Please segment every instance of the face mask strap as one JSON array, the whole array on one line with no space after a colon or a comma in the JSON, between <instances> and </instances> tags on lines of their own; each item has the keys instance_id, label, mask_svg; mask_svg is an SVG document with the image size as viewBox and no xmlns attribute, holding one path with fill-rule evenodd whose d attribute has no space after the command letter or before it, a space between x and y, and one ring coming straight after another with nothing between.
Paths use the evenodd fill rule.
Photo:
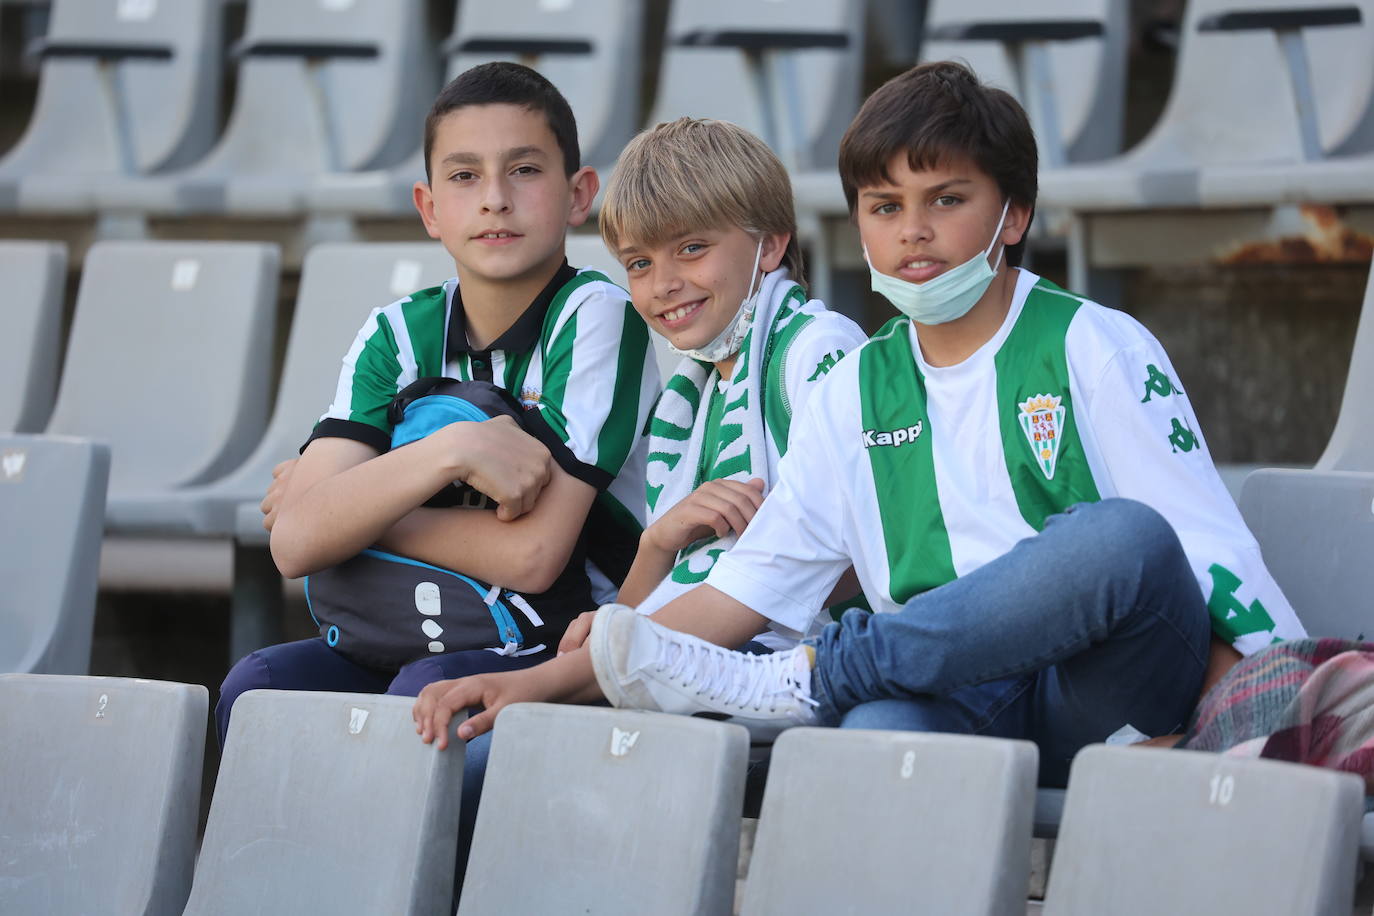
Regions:
<instances>
[{"instance_id":1,"label":"face mask strap","mask_svg":"<svg viewBox=\"0 0 1374 916\"><path fill-rule=\"evenodd\" d=\"M990 254L992 247L997 244L1000 234L1005 222L1005 217L1009 208L1010 199L1008 198L1004 206L998 225L990 242L984 253L984 257ZM992 269L995 273L999 267L1006 248L1004 243L1000 249L996 262L992 265Z\"/></svg>"},{"instance_id":2,"label":"face mask strap","mask_svg":"<svg viewBox=\"0 0 1374 916\"><path fill-rule=\"evenodd\" d=\"M743 302L746 303L759 291L755 287L757 283L759 289L761 289L762 278L759 274L759 266L761 262L761 255L763 238L760 238L756 251L756 255L751 270L751 275L750 284L747 290Z\"/></svg>"}]
</instances>

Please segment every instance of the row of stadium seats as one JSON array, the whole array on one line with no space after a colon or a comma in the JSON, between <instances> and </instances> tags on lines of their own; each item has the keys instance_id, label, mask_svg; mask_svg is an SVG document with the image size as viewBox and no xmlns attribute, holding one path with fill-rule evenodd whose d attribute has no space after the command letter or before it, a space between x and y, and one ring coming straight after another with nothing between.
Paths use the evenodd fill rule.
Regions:
<instances>
[{"instance_id":1,"label":"row of stadium seats","mask_svg":"<svg viewBox=\"0 0 1374 916\"><path fill-rule=\"evenodd\" d=\"M341 361L370 310L452 276L453 260L438 243L325 244L313 248L305 259L279 384L274 373L280 253L270 244L225 242L101 242L87 254L65 347L60 333L67 258L61 245L43 242L0 242L0 271L10 288L10 332L0 340L0 432L36 432L97 440L111 449L106 530L117 535L234 538L237 596L231 652L235 658L272 641L268 630L280 618L280 580L267 552L258 506L276 464L294 455L332 399ZM569 259L579 266L595 265L623 284L623 271L595 236L569 238Z\"/></svg>"},{"instance_id":2,"label":"row of stadium seats","mask_svg":"<svg viewBox=\"0 0 1374 916\"><path fill-rule=\"evenodd\" d=\"M1320 240L1320 229L1269 211L1278 203L1374 205L1374 0L1188 0L1173 85L1162 115L1142 143L1121 153L1128 23L1120 0L1035 0L1010 7L994 0L930 0L921 17L904 4L872 0L710 0L671 4L660 62L646 59L644 6L634 0L516 0L499 4L459 3L451 39L429 35L423 0L249 0L244 38L231 49L238 89L223 135L217 135L221 48L219 0L163 3L52 0L50 29L34 50L42 59L39 93L30 130L0 162L0 212L363 217L410 217L410 184L422 175L418 124L441 79L487 59L518 59L541 69L565 92L578 116L586 161L607 169L637 126L685 114L732 119L765 137L791 167L822 293L826 291L833 250L858 258L836 235L845 206L833 165L840 135L860 103L866 27L880 40L911 31L921 59L963 57L987 80L1006 86L1026 104L1041 145L1041 204L1073 213L1072 219L1040 220L1070 234L1071 286L1095 294L1093 271L1224 249L1238 238L1304 232ZM1176 219L1199 210L1221 212L1220 222ZM641 91L656 68L656 94L647 107Z\"/></svg>"},{"instance_id":3,"label":"row of stadium seats","mask_svg":"<svg viewBox=\"0 0 1374 916\"><path fill-rule=\"evenodd\" d=\"M199 854L195 838L207 698L203 686L110 678L1 675L0 815L5 846L0 859L0 911L16 916L61 913L450 913L463 757L461 742L441 753L415 739L408 697L254 690L237 702ZM749 737L741 726L654 713L522 703L502 711L497 723L458 914L535 913L728 914L734 902ZM801 728L784 733L775 746L738 913L1026 913L1038 751L1028 742L953 735ZM1374 858L1374 814L1366 814L1362 780L1353 775L1291 764L1181 751L1091 746L1073 761L1044 908L1049 914L1349 916L1359 860Z\"/></svg>"},{"instance_id":4,"label":"row of stadium seats","mask_svg":"<svg viewBox=\"0 0 1374 916\"><path fill-rule=\"evenodd\" d=\"M59 244L0 242L0 268L11 287L10 333L0 338L0 435L13 432L95 440L110 448L104 529L113 534L232 539L236 547L230 658L280 640L281 582L269 555L258 506L277 463L293 456L331 400L340 360L371 309L450 276L452 261L437 243L345 243L318 245L305 258L279 383L275 374L278 253L270 244L221 242L101 242L87 254L65 347L60 335L65 257ZM1238 501L1264 550L1267 563L1313 635L1371 638L1367 601L1374 584L1374 439L1374 278L1368 286L1337 426L1322 457L1311 470L1263 470L1246 479ZM16 518L41 518L45 527L77 524L82 508L38 510L44 490L0 486ZM1 670L48 670L83 674L85 666L54 668L18 667L31 645L41 645L50 629L42 625L0 644ZM622 283L624 276L597 237L570 237L569 261L598 267ZM46 577L24 577L26 550L39 549L28 533L12 528L7 554L25 588L48 588ZM45 615L56 602L31 595L23 613ZM76 474L69 488L95 491Z\"/></svg>"}]
</instances>

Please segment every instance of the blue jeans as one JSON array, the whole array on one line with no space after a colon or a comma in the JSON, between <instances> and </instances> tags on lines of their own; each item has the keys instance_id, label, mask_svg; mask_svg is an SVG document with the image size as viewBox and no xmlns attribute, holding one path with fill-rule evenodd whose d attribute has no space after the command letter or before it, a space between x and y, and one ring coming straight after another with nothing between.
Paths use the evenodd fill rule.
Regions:
<instances>
[{"instance_id":1,"label":"blue jeans","mask_svg":"<svg viewBox=\"0 0 1374 916\"><path fill-rule=\"evenodd\" d=\"M1004 555L969 574L913 598L896 614L849 612L817 638L812 690L821 723L843 727L955 732L1032 740L1040 749L1040 784L1064 786L1072 757L1084 745L1101 741L1128 723L1149 736L1181 732L1197 700L1209 653L1210 621L1199 585L1173 529L1155 510L1135 501L1115 499L1078 505L1048 519L1042 533L1022 540Z\"/></svg>"},{"instance_id":2,"label":"blue jeans","mask_svg":"<svg viewBox=\"0 0 1374 916\"><path fill-rule=\"evenodd\" d=\"M327 645L323 639L318 637L267 647L249 654L235 664L224 680L215 710L216 725L221 748L225 741L233 704L243 692L253 689L301 690L417 696L424 686L435 681L494 671L514 670L531 666L552 657L552 652L512 658L481 649L455 652L420 659L394 671L384 671L367 667L352 661Z\"/></svg>"}]
</instances>

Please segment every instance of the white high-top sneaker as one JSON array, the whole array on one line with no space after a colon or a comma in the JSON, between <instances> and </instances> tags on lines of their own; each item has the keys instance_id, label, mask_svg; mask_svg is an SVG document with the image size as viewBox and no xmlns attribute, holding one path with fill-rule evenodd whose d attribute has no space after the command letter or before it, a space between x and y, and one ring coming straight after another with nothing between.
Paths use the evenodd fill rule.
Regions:
<instances>
[{"instance_id":1,"label":"white high-top sneaker","mask_svg":"<svg viewBox=\"0 0 1374 916\"><path fill-rule=\"evenodd\" d=\"M589 642L596 678L605 696L615 706L698 716L745 725L755 740L770 741L788 727L817 724L811 694L811 657L803 646L769 655L755 655L732 651L660 625L623 604L603 605L594 617Z\"/></svg>"}]
</instances>

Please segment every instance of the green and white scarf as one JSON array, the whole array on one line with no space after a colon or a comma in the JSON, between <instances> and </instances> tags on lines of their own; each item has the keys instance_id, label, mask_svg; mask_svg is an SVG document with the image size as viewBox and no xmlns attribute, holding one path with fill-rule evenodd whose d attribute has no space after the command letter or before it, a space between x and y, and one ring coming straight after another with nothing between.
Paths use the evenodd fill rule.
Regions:
<instances>
[{"instance_id":1,"label":"green and white scarf","mask_svg":"<svg viewBox=\"0 0 1374 916\"><path fill-rule=\"evenodd\" d=\"M818 300L809 301L784 267L764 276L752 326L741 347L733 375L724 392L714 455L704 455L711 398L721 381L713 364L685 358L667 383L650 423L650 450L647 464L649 521L650 525L706 481L721 479L744 481L756 478L765 480L765 493L772 488L774 471L786 445L786 419L790 413L783 391L772 392L767 382L770 361L783 358L792 331L826 308ZM723 539L712 535L692 544L679 553L671 572L638 608L643 614L652 612L704 580L719 556L729 550L738 537L732 532ZM784 427L781 434L770 426Z\"/></svg>"}]
</instances>

